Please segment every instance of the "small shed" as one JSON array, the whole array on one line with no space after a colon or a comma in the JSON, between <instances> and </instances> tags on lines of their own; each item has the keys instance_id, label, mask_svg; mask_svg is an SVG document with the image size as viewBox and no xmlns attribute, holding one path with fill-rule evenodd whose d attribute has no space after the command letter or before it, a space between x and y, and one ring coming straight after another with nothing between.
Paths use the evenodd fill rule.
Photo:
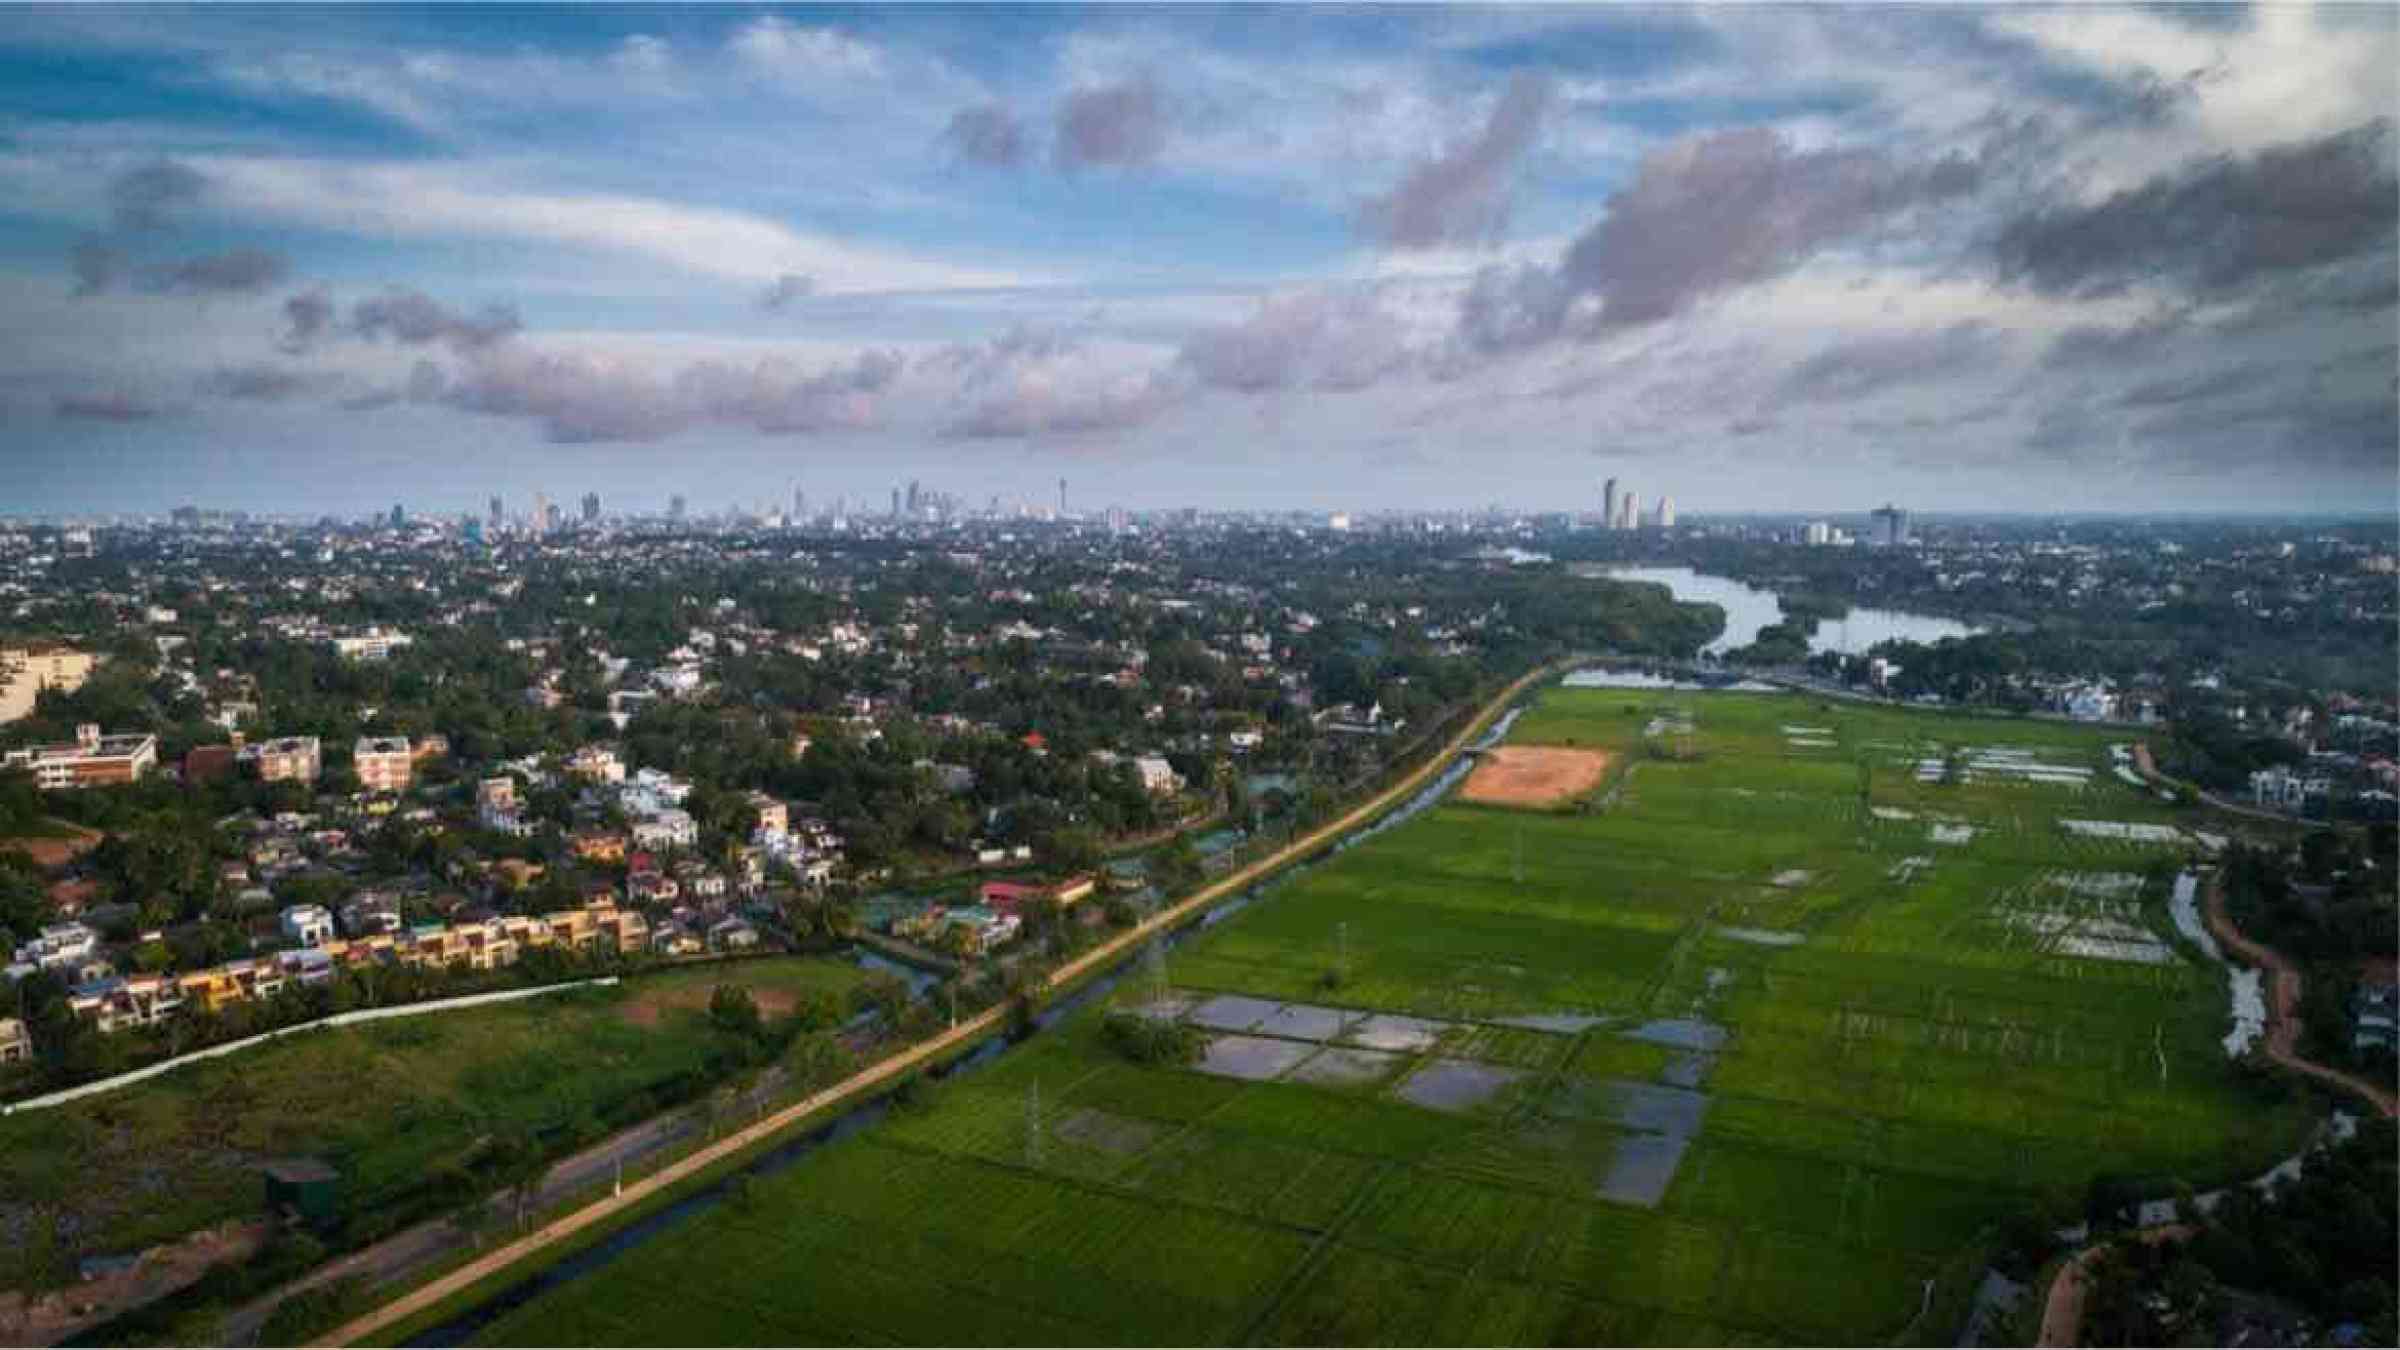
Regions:
<instances>
[{"instance_id":1,"label":"small shed","mask_svg":"<svg viewBox=\"0 0 2400 1350\"><path fill-rule=\"evenodd\" d=\"M329 1226L339 1218L339 1176L335 1169L315 1158L288 1158L268 1161L260 1167L265 1177L265 1198L269 1212L279 1215L291 1214L315 1227Z\"/></svg>"}]
</instances>

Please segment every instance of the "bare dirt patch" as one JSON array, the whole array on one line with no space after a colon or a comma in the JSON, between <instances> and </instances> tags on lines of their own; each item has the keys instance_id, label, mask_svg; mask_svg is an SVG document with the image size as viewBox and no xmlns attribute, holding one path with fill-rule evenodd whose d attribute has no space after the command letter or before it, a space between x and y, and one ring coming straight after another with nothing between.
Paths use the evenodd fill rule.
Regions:
<instances>
[{"instance_id":1,"label":"bare dirt patch","mask_svg":"<svg viewBox=\"0 0 2400 1350\"><path fill-rule=\"evenodd\" d=\"M1483 753L1461 790L1464 800L1510 806L1547 806L1570 800L1599 786L1611 762L1611 755L1601 751L1549 746L1505 746Z\"/></svg>"},{"instance_id":2,"label":"bare dirt patch","mask_svg":"<svg viewBox=\"0 0 2400 1350\"><path fill-rule=\"evenodd\" d=\"M628 1021L647 1028L659 1026L669 1009L679 1008L705 1012L708 1008L716 986L691 984L673 988L644 991L627 998L621 1007L621 1014ZM797 995L790 990L764 989L729 980L733 984L747 989L761 1014L769 1018L787 1015L797 1006Z\"/></svg>"},{"instance_id":3,"label":"bare dirt patch","mask_svg":"<svg viewBox=\"0 0 2400 1350\"><path fill-rule=\"evenodd\" d=\"M54 835L28 836L0 839L0 851L16 851L27 855L38 868L49 869L65 865L96 848L106 838L101 832L57 821L62 833Z\"/></svg>"}]
</instances>

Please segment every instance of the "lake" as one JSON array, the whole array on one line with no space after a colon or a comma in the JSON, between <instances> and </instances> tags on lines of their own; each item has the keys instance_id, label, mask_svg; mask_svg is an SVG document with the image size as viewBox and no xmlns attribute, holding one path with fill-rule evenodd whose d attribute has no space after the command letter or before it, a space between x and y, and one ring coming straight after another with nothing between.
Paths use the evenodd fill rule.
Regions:
<instances>
[{"instance_id":1,"label":"lake","mask_svg":"<svg viewBox=\"0 0 2400 1350\"><path fill-rule=\"evenodd\" d=\"M1606 567L1596 572L1614 579L1665 584L1678 601L1716 603L1724 609L1727 622L1723 634L1703 650L1711 656L1752 643L1761 629L1782 619L1775 593L1727 578L1701 574L1688 567ZM1846 619L1821 621L1809 644L1812 652L1836 651L1848 655L1862 655L1879 642L1898 639L1927 644L1946 637L1966 637L1980 630L1950 619L1862 607L1852 609Z\"/></svg>"}]
</instances>

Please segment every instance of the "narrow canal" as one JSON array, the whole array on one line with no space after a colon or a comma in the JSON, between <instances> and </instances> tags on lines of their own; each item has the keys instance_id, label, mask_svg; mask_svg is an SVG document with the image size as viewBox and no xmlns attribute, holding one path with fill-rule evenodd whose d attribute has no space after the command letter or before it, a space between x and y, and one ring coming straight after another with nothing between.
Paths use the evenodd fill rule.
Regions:
<instances>
[{"instance_id":1,"label":"narrow canal","mask_svg":"<svg viewBox=\"0 0 2400 1350\"><path fill-rule=\"evenodd\" d=\"M488 1298L406 1341L407 1346L451 1347L469 1344L484 1328L532 1300L608 1266L620 1257L722 1203L743 1180L774 1175L881 1121L891 1109L887 1096L877 1096L744 1165L736 1173L620 1228L600 1242L510 1284ZM974 1072L1107 996L1154 951L1164 952L1283 888L1318 864L1301 861L1209 908L1198 921L1130 951L1108 971L1038 1014L1023 1038L995 1036L949 1064L926 1070L928 1078L944 1079ZM1473 769L1473 759L1463 755L1432 782L1401 805L1344 836L1319 858L1342 852L1422 813L1440 802ZM910 978L912 991L921 996L935 978L871 953L861 953L861 963ZM1481 750L1499 744L1524 708L1510 708L1469 750Z\"/></svg>"}]
</instances>

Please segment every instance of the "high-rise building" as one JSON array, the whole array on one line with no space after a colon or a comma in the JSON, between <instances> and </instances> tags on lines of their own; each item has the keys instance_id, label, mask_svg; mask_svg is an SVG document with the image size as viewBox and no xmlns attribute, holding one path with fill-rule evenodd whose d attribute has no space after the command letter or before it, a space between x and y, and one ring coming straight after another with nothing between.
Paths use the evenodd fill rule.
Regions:
<instances>
[{"instance_id":1,"label":"high-rise building","mask_svg":"<svg viewBox=\"0 0 2400 1350\"><path fill-rule=\"evenodd\" d=\"M1059 504L1058 509L1059 517L1064 518L1067 514L1067 480L1062 476L1058 481Z\"/></svg>"},{"instance_id":2,"label":"high-rise building","mask_svg":"<svg viewBox=\"0 0 2400 1350\"><path fill-rule=\"evenodd\" d=\"M391 508L388 517L390 526L394 528L402 527L405 523L405 514L402 504L395 503Z\"/></svg>"},{"instance_id":3,"label":"high-rise building","mask_svg":"<svg viewBox=\"0 0 2400 1350\"><path fill-rule=\"evenodd\" d=\"M1619 529L1632 530L1639 528L1640 522L1639 493L1627 488L1619 500Z\"/></svg>"},{"instance_id":4,"label":"high-rise building","mask_svg":"<svg viewBox=\"0 0 2400 1350\"><path fill-rule=\"evenodd\" d=\"M804 491L795 485L792 497L792 516L794 521L798 522L806 518L807 499Z\"/></svg>"},{"instance_id":5,"label":"high-rise building","mask_svg":"<svg viewBox=\"0 0 2400 1350\"><path fill-rule=\"evenodd\" d=\"M902 498L901 489L896 486L891 491L889 516L897 520L902 514Z\"/></svg>"},{"instance_id":6,"label":"high-rise building","mask_svg":"<svg viewBox=\"0 0 2400 1350\"><path fill-rule=\"evenodd\" d=\"M687 511L687 500L682 494L676 494L670 497L668 514L670 520L680 522L685 519Z\"/></svg>"},{"instance_id":7,"label":"high-rise building","mask_svg":"<svg viewBox=\"0 0 2400 1350\"><path fill-rule=\"evenodd\" d=\"M1603 527L1612 530L1618 528L1618 480L1612 476L1604 481L1603 495L1604 499Z\"/></svg>"},{"instance_id":8,"label":"high-rise building","mask_svg":"<svg viewBox=\"0 0 2400 1350\"><path fill-rule=\"evenodd\" d=\"M1870 513L1874 528L1871 537L1878 546L1896 546L1909 543L1911 539L1909 513L1888 503Z\"/></svg>"},{"instance_id":9,"label":"high-rise building","mask_svg":"<svg viewBox=\"0 0 2400 1350\"><path fill-rule=\"evenodd\" d=\"M493 494L488 503L488 513L489 527L493 533L498 534L504 527L504 504L501 496Z\"/></svg>"},{"instance_id":10,"label":"high-rise building","mask_svg":"<svg viewBox=\"0 0 2400 1350\"><path fill-rule=\"evenodd\" d=\"M1671 495L1660 497L1655 518L1657 525L1662 530L1675 528L1676 514L1674 500Z\"/></svg>"},{"instance_id":11,"label":"high-rise building","mask_svg":"<svg viewBox=\"0 0 2400 1350\"><path fill-rule=\"evenodd\" d=\"M533 513L531 523L531 527L535 533L544 533L550 528L550 510L546 494L537 492L534 497Z\"/></svg>"},{"instance_id":12,"label":"high-rise building","mask_svg":"<svg viewBox=\"0 0 2400 1350\"><path fill-rule=\"evenodd\" d=\"M588 492L582 497L581 508L581 518L585 524L597 524L601 514L601 503L599 495L595 492Z\"/></svg>"}]
</instances>

